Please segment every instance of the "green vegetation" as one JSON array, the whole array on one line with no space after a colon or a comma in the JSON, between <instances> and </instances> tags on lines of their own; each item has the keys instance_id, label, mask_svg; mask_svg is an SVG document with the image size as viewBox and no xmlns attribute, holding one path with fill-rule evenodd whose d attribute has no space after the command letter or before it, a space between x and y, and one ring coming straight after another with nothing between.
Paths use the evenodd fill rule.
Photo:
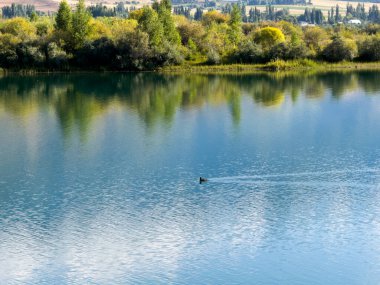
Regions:
<instances>
[{"instance_id":1,"label":"green vegetation","mask_svg":"<svg viewBox=\"0 0 380 285\"><path fill-rule=\"evenodd\" d=\"M227 15L214 10L202 14L200 21L190 20L184 16L171 14L171 4L169 0L154 3L151 7L147 6L130 12L128 18L118 17L100 17L94 18L86 7L84 0L79 0L74 10L63 0L60 4L58 12L54 17L40 16L35 13L27 18L4 19L0 21L0 68L11 70L108 70L122 71L127 70L155 70L162 67L179 66L186 69L190 66L244 64L254 64L243 69L265 69L274 70L304 68L315 68L325 66L323 62L345 62L376 61L380 60L380 26L376 24L361 26L330 25L325 27L313 26L302 27L286 21L272 22L244 23L240 7L233 5Z\"/></svg>"},{"instance_id":2,"label":"green vegetation","mask_svg":"<svg viewBox=\"0 0 380 285\"><path fill-rule=\"evenodd\" d=\"M70 30L72 21L72 16L71 9L66 0L63 0L60 4L55 20L55 29L58 31L68 32Z\"/></svg>"},{"instance_id":3,"label":"green vegetation","mask_svg":"<svg viewBox=\"0 0 380 285\"><path fill-rule=\"evenodd\" d=\"M84 0L79 0L78 4L75 11L72 16L72 25L71 32L73 43L73 48L77 50L83 47L84 44L90 33L90 25L89 25L91 18L90 14L86 9L85 5Z\"/></svg>"},{"instance_id":4,"label":"green vegetation","mask_svg":"<svg viewBox=\"0 0 380 285\"><path fill-rule=\"evenodd\" d=\"M367 71L374 70L379 70L380 66L378 62L352 62L344 61L336 63L318 62L309 59L293 60L283 60L276 60L263 64L236 64L214 65L192 65L170 66L159 68L158 71L165 74L182 74L186 73L207 74L232 74L236 73L243 74L250 74L261 73L269 71L297 72L323 72L327 70L331 71L346 70L352 69L357 70L363 70Z\"/></svg>"}]
</instances>

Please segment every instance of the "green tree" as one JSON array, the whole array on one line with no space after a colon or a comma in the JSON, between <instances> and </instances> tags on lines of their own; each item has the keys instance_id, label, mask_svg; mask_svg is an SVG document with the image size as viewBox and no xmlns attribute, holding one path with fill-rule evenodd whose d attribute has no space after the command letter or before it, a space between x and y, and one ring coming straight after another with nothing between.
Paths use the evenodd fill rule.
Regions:
<instances>
[{"instance_id":1,"label":"green tree","mask_svg":"<svg viewBox=\"0 0 380 285\"><path fill-rule=\"evenodd\" d=\"M140 17L141 18L143 11L142 7L141 9L133 10L129 12L129 16L128 17L129 19L139 21Z\"/></svg>"},{"instance_id":2,"label":"green tree","mask_svg":"<svg viewBox=\"0 0 380 285\"><path fill-rule=\"evenodd\" d=\"M182 40L182 44L187 45L190 39L191 40L199 47L204 45L205 41L203 39L206 33L204 26L199 22L197 21L190 21L186 20L185 22L179 23L178 28Z\"/></svg>"},{"instance_id":3,"label":"green tree","mask_svg":"<svg viewBox=\"0 0 380 285\"><path fill-rule=\"evenodd\" d=\"M156 11L149 7L143 7L141 16L139 19L139 28L143 31L147 33L149 37L149 44L153 47L159 47L163 42L164 35L164 31L163 26L159 19L158 15Z\"/></svg>"},{"instance_id":4,"label":"green tree","mask_svg":"<svg viewBox=\"0 0 380 285\"><path fill-rule=\"evenodd\" d=\"M51 32L53 28L53 23L49 20L51 19L44 18L40 18L35 24L36 30L36 34L41 37L44 36L46 36L51 33Z\"/></svg>"},{"instance_id":5,"label":"green tree","mask_svg":"<svg viewBox=\"0 0 380 285\"><path fill-rule=\"evenodd\" d=\"M203 15L203 11L202 9L198 7L197 9L196 7L196 10L194 14L194 20L197 21L201 21Z\"/></svg>"},{"instance_id":6,"label":"green tree","mask_svg":"<svg viewBox=\"0 0 380 285\"><path fill-rule=\"evenodd\" d=\"M36 22L38 20L38 16L36 12L34 11L33 11L30 16L31 17L29 17L31 22Z\"/></svg>"},{"instance_id":7,"label":"green tree","mask_svg":"<svg viewBox=\"0 0 380 285\"><path fill-rule=\"evenodd\" d=\"M83 45L86 40L86 39L90 33L90 24L91 16L89 12L87 10L85 6L85 1L83 0L79 0L78 4L74 13L72 17L72 31L73 47L77 49L83 46Z\"/></svg>"},{"instance_id":8,"label":"green tree","mask_svg":"<svg viewBox=\"0 0 380 285\"><path fill-rule=\"evenodd\" d=\"M158 18L162 24L164 32L165 37L168 42L172 44L178 45L181 43L181 39L179 34L175 26L171 13L171 5L170 0L162 0L160 4L155 6L157 6L157 8Z\"/></svg>"},{"instance_id":9,"label":"green tree","mask_svg":"<svg viewBox=\"0 0 380 285\"><path fill-rule=\"evenodd\" d=\"M339 6L337 3L335 10L335 22L339 22L342 21L342 18L339 11Z\"/></svg>"},{"instance_id":10,"label":"green tree","mask_svg":"<svg viewBox=\"0 0 380 285\"><path fill-rule=\"evenodd\" d=\"M172 5L171 0L161 0L160 5L164 7L168 10L171 11L172 7Z\"/></svg>"},{"instance_id":11,"label":"green tree","mask_svg":"<svg viewBox=\"0 0 380 285\"><path fill-rule=\"evenodd\" d=\"M206 36L202 40L208 55L209 59L218 59L216 60L208 60L212 63L218 63L222 57L230 53L233 48L228 35L229 27L227 24L216 24L214 23L208 28Z\"/></svg>"},{"instance_id":12,"label":"green tree","mask_svg":"<svg viewBox=\"0 0 380 285\"><path fill-rule=\"evenodd\" d=\"M65 31L69 31L71 28L72 18L72 14L71 9L66 0L62 0L60 3L56 18L55 19L55 28L56 30Z\"/></svg>"},{"instance_id":13,"label":"green tree","mask_svg":"<svg viewBox=\"0 0 380 285\"><path fill-rule=\"evenodd\" d=\"M242 34L242 27L241 29L242 22L241 11L237 4L232 5L232 10L230 14L230 19L228 23L229 25L229 35L231 43L235 45L236 46L240 41Z\"/></svg>"},{"instance_id":14,"label":"green tree","mask_svg":"<svg viewBox=\"0 0 380 285\"><path fill-rule=\"evenodd\" d=\"M327 33L325 29L315 26L317 27L308 27L304 29L303 33L304 40L306 45L309 50L309 56L313 56L313 57L320 53L325 47L328 43L329 38Z\"/></svg>"}]
</instances>

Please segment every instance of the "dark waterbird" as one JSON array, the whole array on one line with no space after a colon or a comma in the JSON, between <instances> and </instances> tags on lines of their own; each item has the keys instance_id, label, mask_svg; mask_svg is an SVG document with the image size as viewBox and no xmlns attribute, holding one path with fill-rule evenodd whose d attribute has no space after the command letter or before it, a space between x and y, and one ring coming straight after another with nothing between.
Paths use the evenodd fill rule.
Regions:
<instances>
[{"instance_id":1,"label":"dark waterbird","mask_svg":"<svg viewBox=\"0 0 380 285\"><path fill-rule=\"evenodd\" d=\"M199 180L200 185L201 184L208 181L209 180L203 177L200 177Z\"/></svg>"}]
</instances>

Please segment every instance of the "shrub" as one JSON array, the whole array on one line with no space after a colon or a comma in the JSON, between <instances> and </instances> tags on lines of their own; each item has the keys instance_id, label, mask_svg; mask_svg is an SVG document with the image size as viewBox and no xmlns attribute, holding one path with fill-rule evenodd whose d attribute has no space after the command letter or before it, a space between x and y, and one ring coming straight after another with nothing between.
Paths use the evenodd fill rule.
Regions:
<instances>
[{"instance_id":1,"label":"shrub","mask_svg":"<svg viewBox=\"0 0 380 285\"><path fill-rule=\"evenodd\" d=\"M212 10L208 12L204 14L203 13L202 22L205 26L209 26L213 23L221 24L222 23L227 23L229 19L230 18L226 15L219 12L215 10Z\"/></svg>"},{"instance_id":2,"label":"shrub","mask_svg":"<svg viewBox=\"0 0 380 285\"><path fill-rule=\"evenodd\" d=\"M52 42L47 45L46 50L46 64L48 68L56 69L61 70L67 70L69 69L68 64L69 57L64 50L59 47L56 43Z\"/></svg>"},{"instance_id":3,"label":"shrub","mask_svg":"<svg viewBox=\"0 0 380 285\"><path fill-rule=\"evenodd\" d=\"M282 70L289 70L301 68L312 68L317 66L317 64L313 61L308 59L294 60L285 61L280 59L276 60L273 60L265 65L266 69L275 71Z\"/></svg>"},{"instance_id":4,"label":"shrub","mask_svg":"<svg viewBox=\"0 0 380 285\"><path fill-rule=\"evenodd\" d=\"M34 37L36 32L36 29L30 22L23 18L12 18L14 19L7 20L2 26L0 30L2 33L9 34L19 37L22 40L28 40Z\"/></svg>"},{"instance_id":5,"label":"shrub","mask_svg":"<svg viewBox=\"0 0 380 285\"><path fill-rule=\"evenodd\" d=\"M335 36L337 37L334 37L332 42L328 45L326 47L322 52L322 56L324 60L331 62L337 62L346 60L349 61L353 60L357 54L357 47L356 43L352 40L348 39L345 39L339 36Z\"/></svg>"},{"instance_id":6,"label":"shrub","mask_svg":"<svg viewBox=\"0 0 380 285\"><path fill-rule=\"evenodd\" d=\"M221 61L221 57L219 53L214 49L210 49L207 54L207 63L210 64L219 64Z\"/></svg>"},{"instance_id":7,"label":"shrub","mask_svg":"<svg viewBox=\"0 0 380 285\"><path fill-rule=\"evenodd\" d=\"M263 52L260 46L251 41L244 41L239 44L237 49L231 54L230 61L240 63L256 63L263 62Z\"/></svg>"},{"instance_id":8,"label":"shrub","mask_svg":"<svg viewBox=\"0 0 380 285\"><path fill-rule=\"evenodd\" d=\"M371 36L367 38L364 41L359 44L359 57L361 60L370 61L379 61L380 59L380 37L378 36Z\"/></svg>"},{"instance_id":9,"label":"shrub","mask_svg":"<svg viewBox=\"0 0 380 285\"><path fill-rule=\"evenodd\" d=\"M164 50L159 57L163 60L160 62L158 62L158 66L171 65L177 65L182 63L184 59L184 58L178 46L173 45L168 42L164 42Z\"/></svg>"},{"instance_id":10,"label":"shrub","mask_svg":"<svg viewBox=\"0 0 380 285\"><path fill-rule=\"evenodd\" d=\"M41 37L44 36L48 35L49 33L52 29L52 25L46 21L39 21L41 22L37 22L35 26L36 28L36 34Z\"/></svg>"},{"instance_id":11,"label":"shrub","mask_svg":"<svg viewBox=\"0 0 380 285\"><path fill-rule=\"evenodd\" d=\"M75 54L76 64L80 67L87 69L90 67L97 69L102 68L108 69L112 69L115 65L115 54L116 52L114 44L110 39L105 37L96 40L92 42L86 42L82 48L78 50Z\"/></svg>"},{"instance_id":12,"label":"shrub","mask_svg":"<svg viewBox=\"0 0 380 285\"><path fill-rule=\"evenodd\" d=\"M282 59L287 60L300 59L305 58L307 54L307 50L304 44L279 43L279 44L273 46L269 52L268 58L271 60L274 59Z\"/></svg>"},{"instance_id":13,"label":"shrub","mask_svg":"<svg viewBox=\"0 0 380 285\"><path fill-rule=\"evenodd\" d=\"M0 34L0 66L4 68L8 68L16 65L18 60L18 57L16 52L16 48L19 43L20 43L20 39L10 34Z\"/></svg>"},{"instance_id":14,"label":"shrub","mask_svg":"<svg viewBox=\"0 0 380 285\"><path fill-rule=\"evenodd\" d=\"M17 46L16 51L18 59L18 63L19 67L25 68L32 67L42 67L45 61L45 58L39 47L34 46L29 44L21 43Z\"/></svg>"},{"instance_id":15,"label":"shrub","mask_svg":"<svg viewBox=\"0 0 380 285\"><path fill-rule=\"evenodd\" d=\"M153 52L149 45L149 35L141 30L136 30L121 38L116 42L116 68L122 70L143 70L152 65L151 63L153 54Z\"/></svg>"}]
</instances>

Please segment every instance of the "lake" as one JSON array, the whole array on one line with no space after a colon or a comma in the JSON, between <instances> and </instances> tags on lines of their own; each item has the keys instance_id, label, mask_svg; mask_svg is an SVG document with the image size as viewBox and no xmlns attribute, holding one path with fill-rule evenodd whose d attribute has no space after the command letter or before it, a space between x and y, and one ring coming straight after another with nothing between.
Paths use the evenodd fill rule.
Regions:
<instances>
[{"instance_id":1,"label":"lake","mask_svg":"<svg viewBox=\"0 0 380 285\"><path fill-rule=\"evenodd\" d=\"M324 284L380 284L380 72L290 73L243 75L163 75L151 73L129 74L65 74L0 77L0 284ZM207 183L199 184L199 176L210 178Z\"/></svg>"}]
</instances>

